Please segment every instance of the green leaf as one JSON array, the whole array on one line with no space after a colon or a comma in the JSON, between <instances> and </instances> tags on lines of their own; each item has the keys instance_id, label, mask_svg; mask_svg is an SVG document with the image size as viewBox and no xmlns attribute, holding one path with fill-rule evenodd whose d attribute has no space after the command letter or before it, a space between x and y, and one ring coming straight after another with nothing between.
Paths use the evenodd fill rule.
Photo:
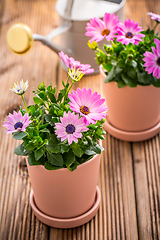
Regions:
<instances>
[{"instance_id":1,"label":"green leaf","mask_svg":"<svg viewBox=\"0 0 160 240\"><path fill-rule=\"evenodd\" d=\"M44 129L50 124L47 123L45 124L40 126L39 129L39 130Z\"/></svg>"},{"instance_id":2,"label":"green leaf","mask_svg":"<svg viewBox=\"0 0 160 240\"><path fill-rule=\"evenodd\" d=\"M64 95L60 92L58 95L58 97L57 101L59 102L60 100L60 103Z\"/></svg>"},{"instance_id":3,"label":"green leaf","mask_svg":"<svg viewBox=\"0 0 160 240\"><path fill-rule=\"evenodd\" d=\"M57 166L61 166L62 168L63 164L63 159L61 154L59 153L47 153L47 157L50 164L51 163L53 165Z\"/></svg>"},{"instance_id":4,"label":"green leaf","mask_svg":"<svg viewBox=\"0 0 160 240\"><path fill-rule=\"evenodd\" d=\"M101 153L104 149L101 145L97 144L93 146L92 149L92 150L98 154L102 154Z\"/></svg>"},{"instance_id":5,"label":"green leaf","mask_svg":"<svg viewBox=\"0 0 160 240\"><path fill-rule=\"evenodd\" d=\"M44 92L40 92L39 94L38 92L38 96L42 99L46 101L48 100L47 97Z\"/></svg>"},{"instance_id":6,"label":"green leaf","mask_svg":"<svg viewBox=\"0 0 160 240\"><path fill-rule=\"evenodd\" d=\"M31 154L28 154L28 162L30 166L39 165L44 165L45 159L44 157L41 158L37 161L36 161L33 153L29 153Z\"/></svg>"},{"instance_id":7,"label":"green leaf","mask_svg":"<svg viewBox=\"0 0 160 240\"><path fill-rule=\"evenodd\" d=\"M33 97L33 99L34 103L42 105L43 104L43 100L41 98L37 97Z\"/></svg>"},{"instance_id":8,"label":"green leaf","mask_svg":"<svg viewBox=\"0 0 160 240\"><path fill-rule=\"evenodd\" d=\"M133 67L134 68L138 67L137 66L137 62L134 60L130 60L132 61L127 61L127 64Z\"/></svg>"},{"instance_id":9,"label":"green leaf","mask_svg":"<svg viewBox=\"0 0 160 240\"><path fill-rule=\"evenodd\" d=\"M52 144L48 144L47 146L46 144L46 148L52 153L60 153L61 151L61 147L58 145Z\"/></svg>"},{"instance_id":10,"label":"green leaf","mask_svg":"<svg viewBox=\"0 0 160 240\"><path fill-rule=\"evenodd\" d=\"M83 151L81 147L77 145L78 146L72 147L73 152L76 156L81 157L83 155Z\"/></svg>"},{"instance_id":11,"label":"green leaf","mask_svg":"<svg viewBox=\"0 0 160 240\"><path fill-rule=\"evenodd\" d=\"M33 143L32 142L28 143L25 147L25 148L27 151L31 151L34 150L35 147Z\"/></svg>"},{"instance_id":12,"label":"green leaf","mask_svg":"<svg viewBox=\"0 0 160 240\"><path fill-rule=\"evenodd\" d=\"M127 74L130 78L135 79L137 78L137 75L135 70L131 68L130 68L128 69L127 70Z\"/></svg>"},{"instance_id":13,"label":"green leaf","mask_svg":"<svg viewBox=\"0 0 160 240\"><path fill-rule=\"evenodd\" d=\"M15 154L17 155L26 156L27 154L25 150L25 148L23 144L23 143L17 147L14 151Z\"/></svg>"},{"instance_id":14,"label":"green leaf","mask_svg":"<svg viewBox=\"0 0 160 240\"><path fill-rule=\"evenodd\" d=\"M103 64L104 69L105 69L109 72L110 72L112 68L112 64L110 63L106 63L108 64Z\"/></svg>"},{"instance_id":15,"label":"green leaf","mask_svg":"<svg viewBox=\"0 0 160 240\"><path fill-rule=\"evenodd\" d=\"M79 164L76 160L72 165L67 167L70 171L74 171L77 167Z\"/></svg>"},{"instance_id":16,"label":"green leaf","mask_svg":"<svg viewBox=\"0 0 160 240\"><path fill-rule=\"evenodd\" d=\"M45 116L44 116L46 121L49 122L51 121L52 117L52 115L50 114L45 114Z\"/></svg>"},{"instance_id":17,"label":"green leaf","mask_svg":"<svg viewBox=\"0 0 160 240\"><path fill-rule=\"evenodd\" d=\"M61 150L62 154L69 151L70 147L69 145L64 145L64 143L61 147Z\"/></svg>"},{"instance_id":18,"label":"green leaf","mask_svg":"<svg viewBox=\"0 0 160 240\"><path fill-rule=\"evenodd\" d=\"M45 120L49 123L50 123L51 126L55 126L55 123L59 121L60 120L56 117L54 117L50 114L46 114L45 116Z\"/></svg>"},{"instance_id":19,"label":"green leaf","mask_svg":"<svg viewBox=\"0 0 160 240\"><path fill-rule=\"evenodd\" d=\"M115 75L117 75L123 71L123 69L117 65L115 68Z\"/></svg>"},{"instance_id":20,"label":"green leaf","mask_svg":"<svg viewBox=\"0 0 160 240\"><path fill-rule=\"evenodd\" d=\"M118 88L121 88L127 86L127 85L123 80L119 80L117 83Z\"/></svg>"},{"instance_id":21,"label":"green leaf","mask_svg":"<svg viewBox=\"0 0 160 240\"><path fill-rule=\"evenodd\" d=\"M52 103L56 103L57 102L55 97L53 93L52 92L47 90L46 92L48 96Z\"/></svg>"},{"instance_id":22,"label":"green leaf","mask_svg":"<svg viewBox=\"0 0 160 240\"><path fill-rule=\"evenodd\" d=\"M26 133L22 131L19 131L13 134L13 138L17 140L22 140L24 136L25 137L28 135Z\"/></svg>"},{"instance_id":23,"label":"green leaf","mask_svg":"<svg viewBox=\"0 0 160 240\"><path fill-rule=\"evenodd\" d=\"M45 162L44 167L48 170L57 170L62 168L63 167L54 166L48 162Z\"/></svg>"},{"instance_id":24,"label":"green leaf","mask_svg":"<svg viewBox=\"0 0 160 240\"><path fill-rule=\"evenodd\" d=\"M72 165L75 161L76 159L75 155L72 151L71 149L69 152L63 154L64 164L68 167Z\"/></svg>"},{"instance_id":25,"label":"green leaf","mask_svg":"<svg viewBox=\"0 0 160 240\"><path fill-rule=\"evenodd\" d=\"M110 82L114 80L116 72L115 74L115 65L108 74L106 78L105 79L105 83L106 83Z\"/></svg>"},{"instance_id":26,"label":"green leaf","mask_svg":"<svg viewBox=\"0 0 160 240\"><path fill-rule=\"evenodd\" d=\"M57 136L54 134L50 134L49 137L49 144L57 144L58 140L57 142Z\"/></svg>"},{"instance_id":27,"label":"green leaf","mask_svg":"<svg viewBox=\"0 0 160 240\"><path fill-rule=\"evenodd\" d=\"M152 76L146 72L140 72L142 73L138 72L137 72L137 77L139 82L145 84L145 85L150 83L152 78Z\"/></svg>"},{"instance_id":28,"label":"green leaf","mask_svg":"<svg viewBox=\"0 0 160 240\"><path fill-rule=\"evenodd\" d=\"M89 155L95 155L96 154L95 151L94 152L91 148L87 148L85 149L84 150L84 154Z\"/></svg>"},{"instance_id":29,"label":"green leaf","mask_svg":"<svg viewBox=\"0 0 160 240\"><path fill-rule=\"evenodd\" d=\"M40 131L40 132L49 133L51 132L47 129L45 128L41 130Z\"/></svg>"},{"instance_id":30,"label":"green leaf","mask_svg":"<svg viewBox=\"0 0 160 240\"><path fill-rule=\"evenodd\" d=\"M35 158L36 162L37 161L43 156L44 152L43 148L41 148L39 149L34 152Z\"/></svg>"},{"instance_id":31,"label":"green leaf","mask_svg":"<svg viewBox=\"0 0 160 240\"><path fill-rule=\"evenodd\" d=\"M125 63L123 59L119 59L117 63L117 65L121 68L125 68Z\"/></svg>"},{"instance_id":32,"label":"green leaf","mask_svg":"<svg viewBox=\"0 0 160 240\"><path fill-rule=\"evenodd\" d=\"M90 155L100 154L104 149L104 148L97 143L98 144L92 145L90 146L85 149L84 152L85 154Z\"/></svg>"},{"instance_id":33,"label":"green leaf","mask_svg":"<svg viewBox=\"0 0 160 240\"><path fill-rule=\"evenodd\" d=\"M137 87L137 82L134 81L126 75L123 74L121 75L123 80L128 86L133 87Z\"/></svg>"},{"instance_id":34,"label":"green leaf","mask_svg":"<svg viewBox=\"0 0 160 240\"><path fill-rule=\"evenodd\" d=\"M152 81L153 86L158 87L160 87L160 79L157 79L155 76Z\"/></svg>"}]
</instances>

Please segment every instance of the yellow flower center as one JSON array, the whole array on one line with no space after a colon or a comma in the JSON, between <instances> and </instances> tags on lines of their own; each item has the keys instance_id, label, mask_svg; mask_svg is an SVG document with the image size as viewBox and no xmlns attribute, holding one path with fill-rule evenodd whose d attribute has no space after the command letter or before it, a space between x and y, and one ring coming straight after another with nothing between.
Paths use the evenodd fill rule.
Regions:
<instances>
[{"instance_id":1,"label":"yellow flower center","mask_svg":"<svg viewBox=\"0 0 160 240\"><path fill-rule=\"evenodd\" d=\"M104 36L106 35L107 37L110 33L110 30L106 29L103 29L101 34Z\"/></svg>"},{"instance_id":2,"label":"yellow flower center","mask_svg":"<svg viewBox=\"0 0 160 240\"><path fill-rule=\"evenodd\" d=\"M89 108L86 106L82 106L81 105L80 110L84 115L88 115L86 114L90 113Z\"/></svg>"}]
</instances>

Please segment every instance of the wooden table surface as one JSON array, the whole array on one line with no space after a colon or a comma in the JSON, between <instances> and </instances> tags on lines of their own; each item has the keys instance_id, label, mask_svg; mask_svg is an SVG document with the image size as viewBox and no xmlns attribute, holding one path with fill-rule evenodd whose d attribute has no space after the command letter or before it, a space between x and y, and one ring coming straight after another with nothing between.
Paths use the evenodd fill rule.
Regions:
<instances>
[{"instance_id":1,"label":"wooden table surface","mask_svg":"<svg viewBox=\"0 0 160 240\"><path fill-rule=\"evenodd\" d=\"M24 81L29 80L29 88L25 95L27 104L32 104L32 89L44 80L48 84L52 81L54 85L60 86L61 79L66 79L67 74L59 64L59 56L39 42L35 42L30 52L25 55L18 56L9 51L6 42L6 32L13 23L22 22L28 24L34 32L45 35L58 26L58 15L55 9L56 0L0 0L0 240L80 240L152 240L160 240L160 134L150 140L137 143L131 143L118 140L106 133L106 138L103 143L105 150L102 157L98 184L100 188L102 196L99 210L95 217L88 223L80 227L66 230L53 228L47 226L39 221L34 215L29 203L29 197L31 186L25 161L23 157L19 157L14 154L14 148L19 145L18 141L12 139L12 135L7 135L2 125L5 118L8 113L18 109L20 104L22 104L20 97L14 94L8 89L13 86L13 82L20 81L23 77ZM127 0L125 6L125 17L139 22L142 27L153 26L153 22L146 13L150 11L160 14L160 0ZM81 86L91 87L93 91L102 92L102 85L100 81L100 75L85 76L75 87Z\"/></svg>"}]
</instances>

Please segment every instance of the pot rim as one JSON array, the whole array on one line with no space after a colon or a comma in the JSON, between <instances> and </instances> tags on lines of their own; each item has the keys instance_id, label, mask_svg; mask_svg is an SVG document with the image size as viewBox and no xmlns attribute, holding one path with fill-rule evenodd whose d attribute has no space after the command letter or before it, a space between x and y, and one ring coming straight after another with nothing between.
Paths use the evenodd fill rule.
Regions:
<instances>
[{"instance_id":1,"label":"pot rim","mask_svg":"<svg viewBox=\"0 0 160 240\"><path fill-rule=\"evenodd\" d=\"M102 152L99 154L97 154L92 157L92 158L85 162L77 166L77 168L73 171L71 172L73 172L77 169L84 166L84 165L88 164L92 161L98 156L102 154ZM67 171L65 170L69 171L69 169L67 168L62 168L54 170L49 170L44 167L44 165L36 165L30 166L29 163L27 164L31 167L32 167L36 166L42 168L44 168L44 170L51 171ZM99 140L99 143L102 147L102 140ZM26 155L27 162L28 162L28 158Z\"/></svg>"},{"instance_id":2,"label":"pot rim","mask_svg":"<svg viewBox=\"0 0 160 240\"><path fill-rule=\"evenodd\" d=\"M118 87L118 85L117 87L118 89L122 89L126 88L126 87L130 89L134 90L138 88L142 88L146 87L151 88L156 88L156 89L159 87L156 87L153 85L152 84L148 85L142 85L144 86L137 84L137 86L135 87L131 87L127 85L125 87L119 88ZM103 77L107 77L106 76L103 69L104 69L102 65L99 65L100 73L100 75L101 73ZM117 86L117 83L116 81L112 81L112 82L105 83L104 81L104 84L113 83L111 84L116 84Z\"/></svg>"}]
</instances>

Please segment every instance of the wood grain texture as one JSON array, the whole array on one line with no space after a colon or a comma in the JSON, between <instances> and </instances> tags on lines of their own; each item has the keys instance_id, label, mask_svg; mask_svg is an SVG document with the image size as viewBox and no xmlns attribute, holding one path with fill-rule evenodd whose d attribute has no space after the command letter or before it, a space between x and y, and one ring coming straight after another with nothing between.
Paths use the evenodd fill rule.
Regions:
<instances>
[{"instance_id":1,"label":"wood grain texture","mask_svg":"<svg viewBox=\"0 0 160 240\"><path fill-rule=\"evenodd\" d=\"M14 149L19 143L10 136L6 134L2 124L8 113L19 109L19 105L22 103L21 99L9 90L15 82L20 81L23 77L24 81L29 80L29 88L26 93L25 97L27 104L34 103L32 99L33 95L32 91L43 79L47 85L51 82L60 89L62 86L61 81L66 79L67 73L60 67L58 55L53 52L39 42L35 42L32 48L28 54L21 56L15 55L9 51L6 42L6 35L7 31L12 24L19 22L23 22L30 26L34 33L45 35L58 26L59 22L58 15L55 10L55 6L56 0L0 0L0 80L1 84L0 91L0 240L111 240L160 240L160 134L152 139L141 143L130 143L121 141L114 138L107 133L103 145L105 149L102 156L98 184L100 188L102 197L99 210L95 217L88 223L82 226L71 229L58 229L49 227L39 221L34 215L29 203L29 197L31 186L25 161L23 157L19 157L14 154ZM147 13L151 11L160 14L160 1L156 0L127 0L125 6L125 16L139 22L144 29L149 25L153 28L153 23ZM100 74L92 76L86 76L79 82L75 84L74 88L85 86L87 88L91 87L93 91L97 91L103 95L102 84L100 80ZM158 30L160 33L160 26Z\"/></svg>"}]
</instances>

